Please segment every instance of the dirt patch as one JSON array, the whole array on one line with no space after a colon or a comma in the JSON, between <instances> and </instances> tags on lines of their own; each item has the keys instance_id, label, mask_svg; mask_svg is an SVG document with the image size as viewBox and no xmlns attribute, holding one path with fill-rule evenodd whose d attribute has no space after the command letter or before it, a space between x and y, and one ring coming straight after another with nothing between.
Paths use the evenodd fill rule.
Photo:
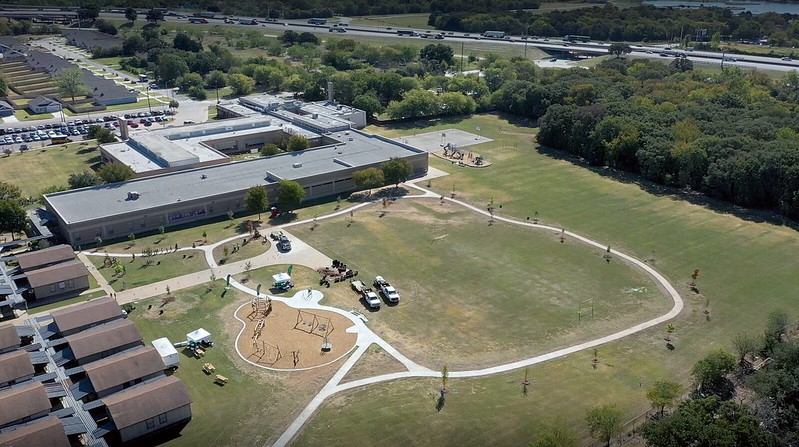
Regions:
<instances>
[{"instance_id":1,"label":"dirt patch","mask_svg":"<svg viewBox=\"0 0 799 447\"><path fill-rule=\"evenodd\" d=\"M308 311L299 311L277 301L269 302L265 300L258 300L246 304L238 309L236 316L245 323L245 328L237 342L237 346L243 357L256 364L275 369L296 369L317 367L333 361L348 351L355 345L356 335L345 331L353 325L350 320L336 313L318 310ZM325 334L332 348L329 352L324 352L321 347L325 341Z\"/></svg>"}]
</instances>

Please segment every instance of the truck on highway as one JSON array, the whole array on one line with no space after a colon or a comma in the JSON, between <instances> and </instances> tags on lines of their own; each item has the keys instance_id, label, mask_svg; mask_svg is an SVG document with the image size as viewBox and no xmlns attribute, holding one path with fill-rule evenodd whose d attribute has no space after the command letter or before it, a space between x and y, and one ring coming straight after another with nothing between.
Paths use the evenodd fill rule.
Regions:
<instances>
[{"instance_id":1,"label":"truck on highway","mask_svg":"<svg viewBox=\"0 0 799 447\"><path fill-rule=\"evenodd\" d=\"M312 18L307 21L308 24L317 25L325 25L327 22L327 20L322 18Z\"/></svg>"},{"instance_id":2,"label":"truck on highway","mask_svg":"<svg viewBox=\"0 0 799 447\"><path fill-rule=\"evenodd\" d=\"M412 37L417 35L416 31L410 30L397 30L397 34L400 36L408 36Z\"/></svg>"},{"instance_id":3,"label":"truck on highway","mask_svg":"<svg viewBox=\"0 0 799 447\"><path fill-rule=\"evenodd\" d=\"M383 295L389 302L394 303L398 303L400 299L400 295L393 286L386 281L382 276L376 276L374 280L373 285L381 291Z\"/></svg>"},{"instance_id":4,"label":"truck on highway","mask_svg":"<svg viewBox=\"0 0 799 447\"><path fill-rule=\"evenodd\" d=\"M255 19L239 19L239 24L244 25L257 25L258 23L259 22Z\"/></svg>"},{"instance_id":5,"label":"truck on highway","mask_svg":"<svg viewBox=\"0 0 799 447\"><path fill-rule=\"evenodd\" d=\"M486 31L480 35L485 38L494 38L501 39L505 37L506 33L503 31Z\"/></svg>"},{"instance_id":6,"label":"truck on highway","mask_svg":"<svg viewBox=\"0 0 799 447\"><path fill-rule=\"evenodd\" d=\"M188 19L189 23L205 24L209 23L208 19L201 17L191 17Z\"/></svg>"}]
</instances>

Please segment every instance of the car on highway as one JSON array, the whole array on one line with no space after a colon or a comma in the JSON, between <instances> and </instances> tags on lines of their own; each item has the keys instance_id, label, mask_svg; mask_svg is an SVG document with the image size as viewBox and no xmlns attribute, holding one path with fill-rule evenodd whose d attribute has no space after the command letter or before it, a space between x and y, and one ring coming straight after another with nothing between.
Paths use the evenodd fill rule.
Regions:
<instances>
[{"instance_id":1,"label":"car on highway","mask_svg":"<svg viewBox=\"0 0 799 447\"><path fill-rule=\"evenodd\" d=\"M792 61L792 58L787 56L786 57L782 57L781 60L786 61Z\"/></svg>"}]
</instances>

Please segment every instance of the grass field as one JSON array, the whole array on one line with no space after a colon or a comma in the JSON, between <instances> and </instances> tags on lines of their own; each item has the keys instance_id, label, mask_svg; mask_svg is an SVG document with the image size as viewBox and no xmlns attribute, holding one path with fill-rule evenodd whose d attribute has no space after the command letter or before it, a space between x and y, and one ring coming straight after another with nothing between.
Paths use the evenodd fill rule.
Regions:
<instances>
[{"instance_id":1,"label":"grass field","mask_svg":"<svg viewBox=\"0 0 799 447\"><path fill-rule=\"evenodd\" d=\"M467 56L471 54L482 56L490 53L500 55L508 58L524 55L524 46L520 44L511 44L500 41L478 40L463 43L445 39L432 41L428 39L409 37L406 39L398 39L394 37L370 36L358 36L358 42L373 45L399 45L415 47L420 49L432 43L443 44L451 47L456 55L460 55L463 49L463 54ZM532 60L542 58L548 56L544 52L532 46L528 46L527 53L527 57Z\"/></svg>"},{"instance_id":2,"label":"grass field","mask_svg":"<svg viewBox=\"0 0 799 447\"><path fill-rule=\"evenodd\" d=\"M267 244L262 244L263 238L259 240L255 240L246 244L242 244L243 238L215 247L213 251L213 256L217 263L221 264L243 260L251 258L261 254L268 250L271 245L267 236L266 240ZM224 256L224 248L228 247L228 255ZM234 251L234 247L237 243L239 247L238 251Z\"/></svg>"},{"instance_id":3,"label":"grass field","mask_svg":"<svg viewBox=\"0 0 799 447\"><path fill-rule=\"evenodd\" d=\"M39 114L31 114L26 108L21 110L15 110L14 115L19 121L25 121L47 119L53 118L53 115L49 113Z\"/></svg>"},{"instance_id":4,"label":"grass field","mask_svg":"<svg viewBox=\"0 0 799 447\"><path fill-rule=\"evenodd\" d=\"M490 169L466 170L432 158L430 164L453 175L432 180L432 188L445 195L455 191L456 197L482 207L492 198L504 207L497 212L523 219L536 213L543 222L584 234L642 259L651 259L654 267L672 281L687 301L682 314L675 320L674 351L667 350L663 341L665 328L654 328L597 349L600 366L595 370L590 365L593 352L580 353L530 368L532 397L521 397L522 370L483 379L450 380L451 394L443 411L436 414L431 396L440 384L433 381L404 381L351 391L328 401L300 438L298 445L335 444L346 437L353 444L411 445L440 443L450 445L521 445L533 440L540 421L560 416L584 435L584 445L590 444L583 420L585 407L616 402L630 419L649 408L644 392L654 381L668 377L689 384L688 372L695 361L712 348L731 348L730 338L739 332L760 333L768 313L779 308L790 310L799 289L794 274L799 268L797 230L779 223L768 223L773 216L759 213L744 214L725 204L689 197L606 170L594 170L538 149L533 140L535 129L518 127L500 116L480 116L463 120L442 120L373 131L394 136L454 128L470 131L476 128L495 141L472 148L495 163ZM701 295L692 294L687 286L694 268L700 268L698 285ZM358 429L364 417L368 417L374 430ZM509 325L515 327L522 316L507 319ZM397 412L402 413L402 424L396 424ZM702 311L706 308L711 312L707 319Z\"/></svg>"},{"instance_id":5,"label":"grass field","mask_svg":"<svg viewBox=\"0 0 799 447\"><path fill-rule=\"evenodd\" d=\"M488 227L487 218L461 208L429 200L395 202L385 211L378 205L357 211L352 223L345 217L323 222L312 232L309 227L292 228L293 233L330 257L343 260L367 282L379 274L390 280L403 296L398 306L387 306L368 314L370 327L402 352L418 362L435 369L443 362L460 369L491 366L606 334L664 313L672 306L671 300L661 296L655 284L645 275L618 261L607 263L601 258L605 251L574 243L560 243L558 235L549 231L538 231L498 222ZM349 310L353 306L354 293L341 302L331 299L330 304ZM577 314L581 306L586 306L580 322ZM590 315L588 300L593 300L593 320ZM509 331L508 320L516 322Z\"/></svg>"},{"instance_id":6,"label":"grass field","mask_svg":"<svg viewBox=\"0 0 799 447\"><path fill-rule=\"evenodd\" d=\"M93 256L89 258L103 276L116 291L125 290L203 270L209 268L201 251L195 250L188 253L184 252L150 257L137 256L135 260L128 258L119 258L119 262L124 266L126 270L123 276L116 276L113 268L104 266L104 256ZM145 246L137 244L132 250L141 251ZM147 265L146 261L151 261L151 265Z\"/></svg>"},{"instance_id":7,"label":"grass field","mask_svg":"<svg viewBox=\"0 0 799 447\"><path fill-rule=\"evenodd\" d=\"M162 306L165 296L140 301L129 317L138 325L147 345L156 338L167 337L173 342L185 340L185 334L201 327L209 331L212 335L215 346L206 350L206 355L200 360L181 353L180 366L175 375L181 379L192 399L192 421L182 432L181 436L164 445L176 447L191 447L213 445L260 447L271 444L293 417L339 366L340 362L329 367L296 374L276 373L258 369L246 363L238 357L233 347L235 336L241 326L231 317L234 310L249 298L234 290L228 291L224 298L219 297L224 288L219 280L219 286L211 291L204 285L172 293L173 301ZM217 373L229 377L229 383L223 387L213 384L213 377L202 372L202 366L206 361L214 364Z\"/></svg>"},{"instance_id":8,"label":"grass field","mask_svg":"<svg viewBox=\"0 0 799 447\"><path fill-rule=\"evenodd\" d=\"M91 171L94 166L101 162L99 151L80 143L73 143L65 145L50 146L45 149L27 151L23 153L15 153L8 157L0 158L0 177L7 179L21 188L23 196L37 196L43 188L52 185L59 185L66 186L69 175L73 173L79 173L85 170Z\"/></svg>"}]
</instances>

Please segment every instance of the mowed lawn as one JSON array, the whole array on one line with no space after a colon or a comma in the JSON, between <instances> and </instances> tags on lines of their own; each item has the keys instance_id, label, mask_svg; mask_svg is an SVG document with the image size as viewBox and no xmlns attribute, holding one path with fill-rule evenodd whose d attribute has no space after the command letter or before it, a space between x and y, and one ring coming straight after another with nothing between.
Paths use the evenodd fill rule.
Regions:
<instances>
[{"instance_id":1,"label":"mowed lawn","mask_svg":"<svg viewBox=\"0 0 799 447\"><path fill-rule=\"evenodd\" d=\"M115 291L119 291L133 288L203 270L209 268L205 260L204 254L199 250L192 250L175 253L147 257L139 255L134 259L121 257L117 258L119 263L125 267L125 273L120 276L116 275L113 267L104 267L104 256L89 256L90 260L109 283Z\"/></svg>"},{"instance_id":2,"label":"mowed lawn","mask_svg":"<svg viewBox=\"0 0 799 447\"><path fill-rule=\"evenodd\" d=\"M43 188L53 185L66 186L70 174L86 171L91 172L94 166L101 162L99 151L88 144L74 143L65 145L49 146L44 149L31 150L23 153L15 152L9 157L0 157L0 177L16 185L21 188L23 196L38 196Z\"/></svg>"},{"instance_id":3,"label":"mowed lawn","mask_svg":"<svg viewBox=\"0 0 799 447\"><path fill-rule=\"evenodd\" d=\"M297 445L335 444L345 438L352 444L411 445L522 445L534 440L542 422L560 416L580 433L583 445L591 445L584 419L586 407L615 402L629 420L650 408L644 392L654 381L668 378L689 386L691 366L711 349L732 349L730 338L739 332L761 334L768 313L783 308L795 319L794 303L799 290L796 274L799 269L799 235L790 226L768 223L769 214L738 215L732 207L695 197L695 204L676 192L638 183L638 179L614 178L613 171L590 168L541 152L534 141L535 129L515 126L502 117L487 115L461 120L453 119L373 131L396 136L455 128L474 132L475 127L496 141L472 148L495 164L488 169L463 169L431 157L431 165L453 174L430 181L432 188L442 194L450 194L454 188L457 197L483 208L493 196L498 213L524 219L537 213L542 222L583 234L641 259L647 259L678 288L687 306L675 320L674 351L665 349L665 325L597 348L598 369L592 367L593 350L531 367L529 396L520 396L524 370L478 379L450 380L446 406L437 414L433 397L441 381L408 380L350 391L327 402L299 439ZM697 267L700 271L697 283L701 296L689 291L690 275ZM519 317L509 316L506 323L512 328ZM371 429L362 430L363 418L369 418Z\"/></svg>"},{"instance_id":4,"label":"mowed lawn","mask_svg":"<svg viewBox=\"0 0 799 447\"><path fill-rule=\"evenodd\" d=\"M354 307L368 314L370 327L406 355L435 370L447 362L454 370L490 366L526 357L624 328L666 312L674 303L661 295L655 283L644 273L616 260L608 263L603 259L604 251L571 241L561 243L558 232L534 229L498 222L488 225L488 218L455 205L428 199L408 199L395 202L385 209L379 204L357 210L351 223L349 216L322 222L312 232L309 226L292 228L294 234L334 259L339 259L360 273L359 278L370 284L375 275L382 275L400 291L402 301L396 306L385 305L378 311L369 313L352 292L343 302L331 300L330 304L349 310Z\"/></svg>"},{"instance_id":5,"label":"mowed lawn","mask_svg":"<svg viewBox=\"0 0 799 447\"><path fill-rule=\"evenodd\" d=\"M180 366L175 374L184 384L192 400L192 421L183 430L180 437L161 445L176 447L191 447L211 445L260 447L271 444L293 418L293 414L299 411L339 365L298 374L276 373L256 368L240 359L234 348L234 341L241 324L232 317L236 308L250 298L232 288L221 298L224 283L220 280L215 289L209 289L207 284L171 293L174 301L164 304L164 295L140 301L130 315L142 334L146 345L156 338L167 337L173 342L184 341L187 333L201 327L210 332L215 345L209 349L201 360L180 351ZM214 385L214 376L205 374L201 369L205 362L213 363L217 373L229 378L229 382L224 386Z\"/></svg>"}]
</instances>

